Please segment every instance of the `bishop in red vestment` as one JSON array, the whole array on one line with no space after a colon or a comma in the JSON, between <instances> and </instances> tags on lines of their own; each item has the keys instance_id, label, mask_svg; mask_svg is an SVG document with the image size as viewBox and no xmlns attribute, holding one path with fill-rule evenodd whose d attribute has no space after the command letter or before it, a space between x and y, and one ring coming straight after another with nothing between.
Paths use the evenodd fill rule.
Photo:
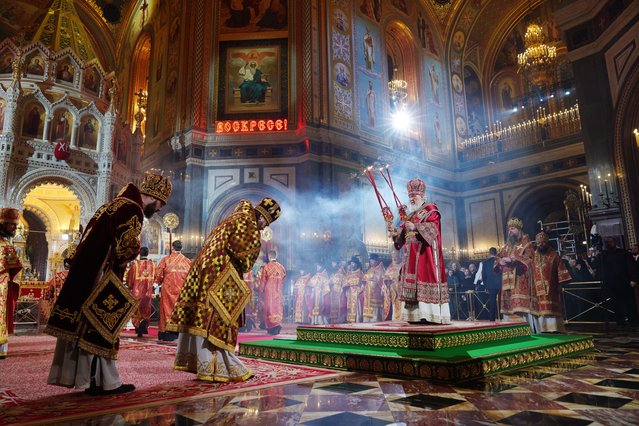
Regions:
<instances>
[{"instance_id":1,"label":"bishop in red vestment","mask_svg":"<svg viewBox=\"0 0 639 426\"><path fill-rule=\"evenodd\" d=\"M425 189L425 184L419 177L409 181L407 186L410 203L411 212L396 232L394 239L394 245L397 250L404 248L404 258L400 280L401 320L411 322L421 322L441 324L451 324L448 288L446 284L446 275L441 242L441 216L435 204L426 202L424 197Z\"/></svg>"},{"instance_id":2,"label":"bishop in red vestment","mask_svg":"<svg viewBox=\"0 0 639 426\"><path fill-rule=\"evenodd\" d=\"M149 251L148 247L141 247L140 254L140 258L131 262L127 275L126 282L131 292L139 303L138 310L132 315L132 322L136 330L138 337L142 337L143 335L148 333L148 326L150 322L152 303L153 285L156 266L153 260L147 258Z\"/></svg>"},{"instance_id":3,"label":"bishop in red vestment","mask_svg":"<svg viewBox=\"0 0 639 426\"><path fill-rule=\"evenodd\" d=\"M277 253L272 250L268 252L269 262L264 266L261 275L259 288L260 298L263 303L264 321L268 334L273 335L279 334L281 330L281 325L283 318L283 305L282 288L284 279L286 275L286 271L283 265L277 262Z\"/></svg>"},{"instance_id":4,"label":"bishop in red vestment","mask_svg":"<svg viewBox=\"0 0 639 426\"><path fill-rule=\"evenodd\" d=\"M13 280L23 267L14 246L9 239L14 237L19 223L20 212L16 209L10 208L4 208L0 210L0 359L4 359L7 355L8 349L8 337L13 331L14 312L20 289L19 284Z\"/></svg>"},{"instance_id":5,"label":"bishop in red vestment","mask_svg":"<svg viewBox=\"0 0 639 426\"><path fill-rule=\"evenodd\" d=\"M160 317L158 329L158 336L159 340L168 341L173 341L178 337L173 333L167 333L166 327L167 322L171 315L191 265L191 261L181 253L182 247L181 240L177 240L172 243L173 252L161 259L156 270L155 282L161 286L160 297Z\"/></svg>"}]
</instances>

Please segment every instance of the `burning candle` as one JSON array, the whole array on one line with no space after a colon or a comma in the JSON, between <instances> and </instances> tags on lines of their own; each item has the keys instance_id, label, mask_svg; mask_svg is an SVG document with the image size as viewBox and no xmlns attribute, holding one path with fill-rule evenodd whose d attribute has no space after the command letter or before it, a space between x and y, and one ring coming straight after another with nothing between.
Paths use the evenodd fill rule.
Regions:
<instances>
[{"instance_id":1,"label":"burning candle","mask_svg":"<svg viewBox=\"0 0 639 426\"><path fill-rule=\"evenodd\" d=\"M597 177L598 181L599 191L600 194L603 194L602 188L601 177L599 174Z\"/></svg>"}]
</instances>

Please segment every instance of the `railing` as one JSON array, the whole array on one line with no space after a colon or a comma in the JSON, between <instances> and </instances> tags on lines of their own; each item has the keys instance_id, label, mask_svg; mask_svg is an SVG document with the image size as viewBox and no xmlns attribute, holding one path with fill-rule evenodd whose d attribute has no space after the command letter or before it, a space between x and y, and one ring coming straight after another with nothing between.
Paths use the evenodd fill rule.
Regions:
<instances>
[{"instance_id":1,"label":"railing","mask_svg":"<svg viewBox=\"0 0 639 426\"><path fill-rule=\"evenodd\" d=\"M603 293L601 281L591 281L587 282L572 282L562 285L562 298L563 302L565 323L608 323L609 319L614 317L614 312L610 306L610 297Z\"/></svg>"},{"instance_id":2,"label":"railing","mask_svg":"<svg viewBox=\"0 0 639 426\"><path fill-rule=\"evenodd\" d=\"M494 156L500 153L536 146L540 146L549 141L581 133L581 126L579 108L577 103L573 107L548 115L543 108L538 109L536 118L504 127L498 122L485 133L467 138L461 143L460 156L462 161L474 160Z\"/></svg>"}]
</instances>

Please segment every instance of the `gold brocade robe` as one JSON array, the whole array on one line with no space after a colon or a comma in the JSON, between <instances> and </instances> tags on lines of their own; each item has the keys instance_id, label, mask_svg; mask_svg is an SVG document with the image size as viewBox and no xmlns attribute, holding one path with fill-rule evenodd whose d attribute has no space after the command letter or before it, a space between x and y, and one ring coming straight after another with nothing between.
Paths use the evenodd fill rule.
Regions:
<instances>
[{"instance_id":1,"label":"gold brocade robe","mask_svg":"<svg viewBox=\"0 0 639 426\"><path fill-rule=\"evenodd\" d=\"M374 308L383 307L384 301L384 294L382 288L384 285L383 281L384 273L384 268L382 263L380 262L377 266L369 268L363 277L363 300L362 302L363 318L373 318L375 314L374 312Z\"/></svg>"},{"instance_id":2,"label":"gold brocade robe","mask_svg":"<svg viewBox=\"0 0 639 426\"><path fill-rule=\"evenodd\" d=\"M359 270L347 272L345 279L344 288L346 292L346 322L351 323L358 321L358 303L359 295L362 289L363 274L360 268Z\"/></svg>"},{"instance_id":3,"label":"gold brocade robe","mask_svg":"<svg viewBox=\"0 0 639 426\"><path fill-rule=\"evenodd\" d=\"M231 352L235 350L240 317L251 295L251 291L240 277L250 269L260 253L260 235L254 208L248 200L241 200L235 208L232 214L213 229L207 238L202 248L194 260L185 281L167 327L168 331L186 333L206 339L215 346Z\"/></svg>"},{"instance_id":4,"label":"gold brocade robe","mask_svg":"<svg viewBox=\"0 0 639 426\"><path fill-rule=\"evenodd\" d=\"M328 275L326 271L321 271L312 276L308 284L308 285L312 290L312 298L313 306L311 311L311 315L314 316L324 315L324 310L325 302L330 304L330 300L326 297L330 291Z\"/></svg>"},{"instance_id":5,"label":"gold brocade robe","mask_svg":"<svg viewBox=\"0 0 639 426\"><path fill-rule=\"evenodd\" d=\"M528 235L524 235L521 240L512 245L506 245L495 258L495 272L502 272L501 307L501 312L505 314L516 314L529 313L531 309L532 279L532 261L534 254L534 250ZM509 265L501 266L499 263L503 257L509 257L513 260Z\"/></svg>"},{"instance_id":6,"label":"gold brocade robe","mask_svg":"<svg viewBox=\"0 0 639 426\"><path fill-rule=\"evenodd\" d=\"M295 306L294 313L294 322L299 323L310 323L310 310L306 301L305 297L307 284L311 278L311 274L306 274L299 277L294 284L293 289L294 302Z\"/></svg>"},{"instance_id":7,"label":"gold brocade robe","mask_svg":"<svg viewBox=\"0 0 639 426\"><path fill-rule=\"evenodd\" d=\"M12 243L3 237L0 237L0 344L7 343L9 334L13 332L13 325L15 304L19 294L19 286L14 280L15 277L22 268L22 264Z\"/></svg>"},{"instance_id":8,"label":"gold brocade robe","mask_svg":"<svg viewBox=\"0 0 639 426\"><path fill-rule=\"evenodd\" d=\"M345 282L345 272L343 267L340 267L330 278L329 285L331 289L330 296L330 304L329 323L337 323L340 319L342 306L342 289Z\"/></svg>"},{"instance_id":9,"label":"gold brocade robe","mask_svg":"<svg viewBox=\"0 0 639 426\"><path fill-rule=\"evenodd\" d=\"M119 338L110 335L107 331L126 323L132 298L127 289L120 285L122 292L104 294L104 299L91 303L91 294L103 284L103 278L113 275L121 281L125 271L125 265L137 257L140 250L140 235L144 216L140 191L134 184L129 184L120 191L117 197L100 207L92 217L84 231L71 263L67 278L51 310L47 325L44 332L67 341L78 343L79 348L97 356L116 360L119 348ZM84 311L94 305L103 311L106 306L118 310L110 314L105 314L100 321L88 317Z\"/></svg>"},{"instance_id":10,"label":"gold brocade robe","mask_svg":"<svg viewBox=\"0 0 639 426\"><path fill-rule=\"evenodd\" d=\"M385 284L390 281L390 305L389 309L392 309L392 320L400 320L401 308L401 303L399 287L400 281L400 275L401 263L396 263L392 262L387 268L384 276L384 280ZM386 312L386 305L383 310Z\"/></svg>"},{"instance_id":11,"label":"gold brocade robe","mask_svg":"<svg viewBox=\"0 0 639 426\"><path fill-rule=\"evenodd\" d=\"M545 254L535 252L533 263L533 279L534 283L531 314L542 316L562 316L561 289L561 283L566 282L571 280L571 276L565 265L556 251L552 248Z\"/></svg>"}]
</instances>

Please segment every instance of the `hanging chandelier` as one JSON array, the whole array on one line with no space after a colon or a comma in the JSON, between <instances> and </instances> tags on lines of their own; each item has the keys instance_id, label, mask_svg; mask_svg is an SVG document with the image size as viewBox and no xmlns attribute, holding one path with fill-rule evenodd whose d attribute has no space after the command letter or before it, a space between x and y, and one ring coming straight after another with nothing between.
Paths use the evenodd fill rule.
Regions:
<instances>
[{"instance_id":1,"label":"hanging chandelier","mask_svg":"<svg viewBox=\"0 0 639 426\"><path fill-rule=\"evenodd\" d=\"M396 78L388 82L388 87L391 98L396 104L402 103L406 98L408 94L407 91L408 83L404 80ZM397 75L398 70L395 66L393 75Z\"/></svg>"},{"instance_id":2,"label":"hanging chandelier","mask_svg":"<svg viewBox=\"0 0 639 426\"><path fill-rule=\"evenodd\" d=\"M544 44L545 39L542 27L535 23L531 23L527 28L525 35L525 52L517 54L518 63L520 70L535 72L535 71L544 70L555 62L556 58L556 47Z\"/></svg>"}]
</instances>

